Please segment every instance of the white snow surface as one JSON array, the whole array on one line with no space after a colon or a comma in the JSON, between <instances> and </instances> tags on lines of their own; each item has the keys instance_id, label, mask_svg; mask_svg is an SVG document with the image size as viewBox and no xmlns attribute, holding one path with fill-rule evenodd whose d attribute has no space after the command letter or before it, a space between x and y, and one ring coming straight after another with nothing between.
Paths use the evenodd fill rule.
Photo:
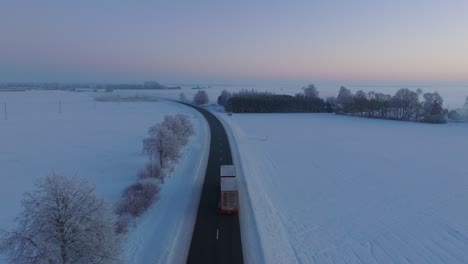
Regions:
<instances>
[{"instance_id":1,"label":"white snow surface","mask_svg":"<svg viewBox=\"0 0 468 264\"><path fill-rule=\"evenodd\" d=\"M183 113L189 116L195 126L196 135L192 136L188 144L183 150L183 156L175 170L162 186L159 201L137 221L137 226L129 233L125 245L125 263L167 263L183 263L189 247L205 170L209 143L209 132L205 119L193 109L167 101L151 102L94 102L93 98L101 93L81 93L50 91L29 91L25 92L0 92L1 107L0 116L0 230L11 230L15 225L13 220L21 209L20 202L24 192L32 190L34 180L48 175L52 172L89 179L95 186L99 196L111 202L116 202L125 187L136 181L136 173L147 162L147 158L142 152L142 139L147 136L147 128L159 122L168 114ZM3 102L7 102L8 120L4 120L3 111ZM0 255L0 264L4 261Z\"/></svg>"},{"instance_id":2,"label":"white snow surface","mask_svg":"<svg viewBox=\"0 0 468 264\"><path fill-rule=\"evenodd\" d=\"M346 117L329 114L235 114L231 117L218 113L230 129L235 146L234 161L238 158L242 164L237 164L240 187L240 212L242 236L245 256L247 263L468 263L468 124L436 125Z\"/></svg>"}]
</instances>

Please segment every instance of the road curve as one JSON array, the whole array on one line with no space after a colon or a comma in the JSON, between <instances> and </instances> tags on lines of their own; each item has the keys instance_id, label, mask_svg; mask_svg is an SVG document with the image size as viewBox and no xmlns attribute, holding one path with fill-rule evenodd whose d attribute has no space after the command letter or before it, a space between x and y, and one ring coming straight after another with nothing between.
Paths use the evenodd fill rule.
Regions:
<instances>
[{"instance_id":1,"label":"road curve","mask_svg":"<svg viewBox=\"0 0 468 264\"><path fill-rule=\"evenodd\" d=\"M206 119L210 127L211 135L211 141L209 157L205 178L198 210L196 222L192 237L187 263L202 263L206 264L213 263L221 263L225 264L236 263L243 263L243 257L241 241L239 219L237 215L218 215L218 203L220 195L220 165L232 165L231 151L227 135L221 122L211 113L207 110L203 108L188 104L184 104L199 111Z\"/></svg>"}]
</instances>

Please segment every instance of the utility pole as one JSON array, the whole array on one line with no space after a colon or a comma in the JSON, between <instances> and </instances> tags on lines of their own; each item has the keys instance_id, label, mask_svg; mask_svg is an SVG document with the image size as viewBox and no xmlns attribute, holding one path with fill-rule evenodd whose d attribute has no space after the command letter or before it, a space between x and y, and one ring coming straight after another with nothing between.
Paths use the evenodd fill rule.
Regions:
<instances>
[{"instance_id":1,"label":"utility pole","mask_svg":"<svg viewBox=\"0 0 468 264\"><path fill-rule=\"evenodd\" d=\"M63 113L62 112L61 105L61 101L59 100L58 104L59 102L59 114Z\"/></svg>"},{"instance_id":2,"label":"utility pole","mask_svg":"<svg viewBox=\"0 0 468 264\"><path fill-rule=\"evenodd\" d=\"M7 106L5 102L4 105L4 116L5 120L8 120L7 110Z\"/></svg>"}]
</instances>

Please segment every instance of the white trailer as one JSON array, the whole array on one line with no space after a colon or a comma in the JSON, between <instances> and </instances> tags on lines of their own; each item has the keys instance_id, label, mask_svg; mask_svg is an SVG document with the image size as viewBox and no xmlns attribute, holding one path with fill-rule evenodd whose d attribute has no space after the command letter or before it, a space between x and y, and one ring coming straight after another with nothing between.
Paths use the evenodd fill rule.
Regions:
<instances>
[{"instance_id":1,"label":"white trailer","mask_svg":"<svg viewBox=\"0 0 468 264\"><path fill-rule=\"evenodd\" d=\"M221 191L220 194L220 214L238 214L238 195L237 180L235 171L235 167L232 165L221 165L220 178Z\"/></svg>"}]
</instances>

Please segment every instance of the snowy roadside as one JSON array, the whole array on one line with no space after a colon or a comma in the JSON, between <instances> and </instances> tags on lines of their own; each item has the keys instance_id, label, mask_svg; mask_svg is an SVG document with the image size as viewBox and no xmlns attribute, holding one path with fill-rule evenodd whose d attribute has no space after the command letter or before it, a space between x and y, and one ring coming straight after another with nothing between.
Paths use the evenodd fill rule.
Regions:
<instances>
[{"instance_id":1,"label":"snowy roadside","mask_svg":"<svg viewBox=\"0 0 468 264\"><path fill-rule=\"evenodd\" d=\"M242 131L231 122L231 118L224 113L211 110L215 114L221 121L227 133L230 144L234 164L238 175L239 191L239 204L240 208L239 213L243 251L245 263L293 263L297 262L293 249L288 242L286 231L282 225L275 210L264 191L262 186L255 174L259 164L251 165L255 160L250 159L249 157L240 153L253 153L247 144L242 143L239 139L246 138Z\"/></svg>"},{"instance_id":2,"label":"snowy roadside","mask_svg":"<svg viewBox=\"0 0 468 264\"><path fill-rule=\"evenodd\" d=\"M137 220L136 227L128 234L127 241L126 263L185 263L190 245L193 229L195 224L197 211L208 160L210 141L210 131L207 123L203 116L197 112L193 111L197 115L196 133L190 140L188 144L183 150L183 156L161 189L160 198L141 218Z\"/></svg>"},{"instance_id":3,"label":"snowy roadside","mask_svg":"<svg viewBox=\"0 0 468 264\"><path fill-rule=\"evenodd\" d=\"M250 263L379 263L468 263L468 215L465 210L468 197L467 163L468 143L466 139L467 124L433 125L354 118L324 114L235 114L230 117L224 114L219 114L231 129L234 140L233 149L237 144L241 167L240 190L241 208L240 212L243 243L250 243L254 249L263 252L264 260L252 250L246 254ZM245 209L245 200L251 203L252 210Z\"/></svg>"}]
</instances>

